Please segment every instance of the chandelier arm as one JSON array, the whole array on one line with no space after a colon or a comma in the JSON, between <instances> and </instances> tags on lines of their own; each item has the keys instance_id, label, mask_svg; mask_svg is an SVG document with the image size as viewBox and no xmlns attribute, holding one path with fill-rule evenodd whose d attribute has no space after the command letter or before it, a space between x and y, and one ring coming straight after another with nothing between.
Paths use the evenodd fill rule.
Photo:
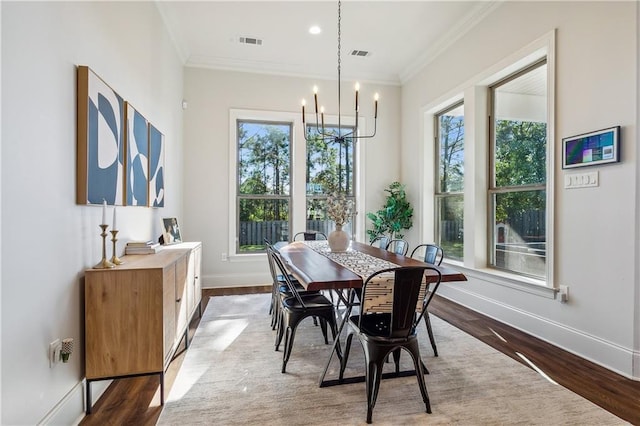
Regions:
<instances>
[{"instance_id":1,"label":"chandelier arm","mask_svg":"<svg viewBox=\"0 0 640 426\"><path fill-rule=\"evenodd\" d=\"M338 0L337 45L337 59L338 57L337 70L338 87L337 96L338 103L337 134L328 133L325 128L324 117L324 109L321 111L321 121L318 116L318 108L317 87L314 87L315 125L315 135L307 134L307 131L304 114L305 114L304 101L302 106L303 122L304 127L303 132L305 140L310 141L320 139L326 142L334 142L339 143L342 138L349 137L353 140L373 138L376 134L377 128L377 119L378 99L376 94L374 106L375 110L374 117L374 126L373 133L369 135L358 135L359 121L358 84L356 84L355 124L352 131L343 133L341 113L341 7L342 1Z\"/></svg>"}]
</instances>

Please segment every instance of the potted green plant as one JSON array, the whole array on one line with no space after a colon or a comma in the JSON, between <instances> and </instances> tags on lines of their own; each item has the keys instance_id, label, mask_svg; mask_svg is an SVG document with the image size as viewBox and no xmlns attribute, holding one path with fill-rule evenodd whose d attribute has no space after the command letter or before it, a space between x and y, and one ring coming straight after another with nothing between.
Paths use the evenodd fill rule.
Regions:
<instances>
[{"instance_id":1,"label":"potted green plant","mask_svg":"<svg viewBox=\"0 0 640 426\"><path fill-rule=\"evenodd\" d=\"M405 194L404 185L398 182L394 182L384 191L388 193L384 206L375 213L368 212L366 216L372 221L372 229L368 229L367 233L371 242L377 237L387 235L392 239L404 237L402 231L412 228L412 223L413 209Z\"/></svg>"}]
</instances>

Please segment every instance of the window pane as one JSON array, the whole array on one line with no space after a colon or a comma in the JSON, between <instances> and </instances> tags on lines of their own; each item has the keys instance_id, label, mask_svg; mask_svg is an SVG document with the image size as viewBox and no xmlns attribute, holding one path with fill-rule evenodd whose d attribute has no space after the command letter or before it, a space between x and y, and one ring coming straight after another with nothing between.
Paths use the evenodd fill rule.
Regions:
<instances>
[{"instance_id":1,"label":"window pane","mask_svg":"<svg viewBox=\"0 0 640 426\"><path fill-rule=\"evenodd\" d=\"M440 192L459 192L463 191L464 185L464 106L460 105L444 113L438 115L438 134L439 156L439 172Z\"/></svg>"},{"instance_id":2,"label":"window pane","mask_svg":"<svg viewBox=\"0 0 640 426\"><path fill-rule=\"evenodd\" d=\"M494 194L495 213L494 259L494 266L519 273L539 277L544 277L546 272L546 191L541 190L537 191L525 191Z\"/></svg>"},{"instance_id":3,"label":"window pane","mask_svg":"<svg viewBox=\"0 0 640 426\"><path fill-rule=\"evenodd\" d=\"M307 158L306 171L307 195L328 194L334 191L338 191L353 196L354 186L353 166L354 162L353 140L349 137L323 138L318 135L315 126L307 126ZM338 136L338 128L334 126L329 126L324 128L326 133ZM342 128L342 134L352 132L353 128Z\"/></svg>"},{"instance_id":4,"label":"window pane","mask_svg":"<svg viewBox=\"0 0 640 426\"><path fill-rule=\"evenodd\" d=\"M289 237L289 202L288 198L278 199L268 198L270 199L242 198L239 201L239 232L238 236L239 252L245 252L264 251L264 237L273 242L282 241L287 241Z\"/></svg>"},{"instance_id":5,"label":"window pane","mask_svg":"<svg viewBox=\"0 0 640 426\"><path fill-rule=\"evenodd\" d=\"M290 156L291 124L238 121L238 194L267 194L288 195L290 191Z\"/></svg>"},{"instance_id":6,"label":"window pane","mask_svg":"<svg viewBox=\"0 0 640 426\"><path fill-rule=\"evenodd\" d=\"M438 244L442 247L445 257L452 259L463 260L463 220L464 202L463 195L452 195L454 196L437 197L437 206L439 229L439 240Z\"/></svg>"},{"instance_id":7,"label":"window pane","mask_svg":"<svg viewBox=\"0 0 640 426\"><path fill-rule=\"evenodd\" d=\"M544 184L546 180L546 154L547 88L546 79L547 65L543 64L495 88L493 93L494 107L494 137L495 187L506 187L537 184Z\"/></svg>"},{"instance_id":8,"label":"window pane","mask_svg":"<svg viewBox=\"0 0 640 426\"><path fill-rule=\"evenodd\" d=\"M324 233L327 237L330 231L335 230L335 223L326 216L326 197L307 197L307 207L306 230L312 230ZM345 224L342 229L352 235L353 216L349 222L350 223ZM346 197L351 200L355 203L354 197Z\"/></svg>"}]
</instances>

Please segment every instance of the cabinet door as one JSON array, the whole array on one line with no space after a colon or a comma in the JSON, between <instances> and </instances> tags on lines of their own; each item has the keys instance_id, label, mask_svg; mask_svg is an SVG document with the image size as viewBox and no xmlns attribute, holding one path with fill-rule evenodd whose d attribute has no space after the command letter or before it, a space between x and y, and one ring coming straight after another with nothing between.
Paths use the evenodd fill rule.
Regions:
<instances>
[{"instance_id":1,"label":"cabinet door","mask_svg":"<svg viewBox=\"0 0 640 426\"><path fill-rule=\"evenodd\" d=\"M183 333L187 326L187 319L188 311L186 290L187 292L187 273L188 257L186 253L176 263L175 295L176 331L179 334Z\"/></svg>"},{"instance_id":2,"label":"cabinet door","mask_svg":"<svg viewBox=\"0 0 640 426\"><path fill-rule=\"evenodd\" d=\"M165 366L169 362L176 337L176 268L175 264L171 264L164 269L163 288L163 307L164 345Z\"/></svg>"},{"instance_id":3,"label":"cabinet door","mask_svg":"<svg viewBox=\"0 0 640 426\"><path fill-rule=\"evenodd\" d=\"M87 273L85 280L85 299L86 377L90 379L94 378L163 371L162 332L162 275L160 270L126 270L122 271L112 270Z\"/></svg>"},{"instance_id":4,"label":"cabinet door","mask_svg":"<svg viewBox=\"0 0 640 426\"><path fill-rule=\"evenodd\" d=\"M188 319L191 319L193 314L196 302L195 297L194 287L195 281L195 249L190 251L188 258L187 280L186 289L187 303Z\"/></svg>"},{"instance_id":5,"label":"cabinet door","mask_svg":"<svg viewBox=\"0 0 640 426\"><path fill-rule=\"evenodd\" d=\"M201 271L202 245L198 245L193 251L194 265L194 309L197 309L201 302L202 296Z\"/></svg>"}]
</instances>

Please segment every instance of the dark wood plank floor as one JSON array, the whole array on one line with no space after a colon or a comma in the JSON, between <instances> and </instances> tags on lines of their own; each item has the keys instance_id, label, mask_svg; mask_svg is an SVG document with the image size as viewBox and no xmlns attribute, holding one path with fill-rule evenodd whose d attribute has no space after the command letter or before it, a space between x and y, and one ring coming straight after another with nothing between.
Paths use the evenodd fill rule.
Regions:
<instances>
[{"instance_id":1,"label":"dark wood plank floor","mask_svg":"<svg viewBox=\"0 0 640 426\"><path fill-rule=\"evenodd\" d=\"M463 307L446 299L436 296L431 303L430 312L514 359L530 367L517 353L521 354L553 380L632 424L640 425L640 383L623 377L599 366L513 328ZM80 425L155 425L161 412L159 393L159 385L157 376L115 380L100 399L95 403L92 414L83 419ZM269 286L237 289L204 289L203 294L203 310L210 296L271 291ZM184 352L177 355L164 376L167 396L184 358ZM191 322L189 335L191 339L199 322L198 317Z\"/></svg>"}]
</instances>

